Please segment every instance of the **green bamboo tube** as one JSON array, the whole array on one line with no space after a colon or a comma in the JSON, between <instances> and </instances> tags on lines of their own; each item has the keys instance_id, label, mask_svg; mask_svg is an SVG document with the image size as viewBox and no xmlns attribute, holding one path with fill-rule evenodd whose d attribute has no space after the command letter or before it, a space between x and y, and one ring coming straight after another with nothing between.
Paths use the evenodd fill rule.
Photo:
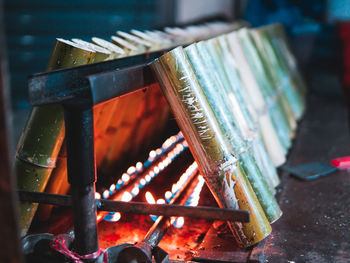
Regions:
<instances>
[{"instance_id":1,"label":"green bamboo tube","mask_svg":"<svg viewBox=\"0 0 350 263\"><path fill-rule=\"evenodd\" d=\"M275 24L271 25L268 27L270 32L272 36L276 41L275 42L278 46L281 51L281 54L284 58L289 69L292 73L295 79L299 89L299 91L304 97L306 93L306 85L301 73L300 72L298 68L298 64L294 55L290 47L287 35L282 24L278 23Z\"/></svg>"},{"instance_id":2,"label":"green bamboo tube","mask_svg":"<svg viewBox=\"0 0 350 263\"><path fill-rule=\"evenodd\" d=\"M231 88L227 94L229 96L233 92L236 96L244 118L248 126L249 130L245 132L244 137L247 142L251 147L251 151L256 161L264 176L274 192L274 189L280 182L276 169L262 142L261 135L252 115L250 113L248 105L249 102L244 95L243 83L238 73L236 61L234 59L227 41L226 34L216 38L212 42L215 51L222 64L231 84Z\"/></svg>"},{"instance_id":3,"label":"green bamboo tube","mask_svg":"<svg viewBox=\"0 0 350 263\"><path fill-rule=\"evenodd\" d=\"M66 194L66 192L69 188L69 184L67 178L67 166L66 149L65 142L60 149L59 155L56 162L56 166L51 175L46 186L45 191L46 193L59 194ZM53 209L53 205L40 204L37 211L37 218L41 221L47 221L50 217L52 209Z\"/></svg>"},{"instance_id":4,"label":"green bamboo tube","mask_svg":"<svg viewBox=\"0 0 350 263\"><path fill-rule=\"evenodd\" d=\"M299 107L296 111L296 117L299 121L305 110L305 83L302 78L296 64L294 56L291 54L285 39L283 35L283 25L273 24L275 25L266 26L261 29L264 30L265 36L271 44L274 49L276 56L284 71L284 73L288 75L290 82L293 88L293 96L295 96Z\"/></svg>"},{"instance_id":5,"label":"green bamboo tube","mask_svg":"<svg viewBox=\"0 0 350 263\"><path fill-rule=\"evenodd\" d=\"M67 179L67 162L65 145L61 147L61 148L56 165L56 167L53 171L51 176L45 189L45 192L55 194L65 194L69 189L69 185ZM109 112L114 105L109 102L98 106L94 107L94 111L95 133L97 135L104 132L105 124L107 118L111 115ZM72 39L73 42L81 46L83 46L92 50L96 52L93 59L93 63L95 63L114 58L112 52L103 48L88 42L78 39ZM44 221L49 219L53 206L51 205L39 205L38 214L39 220Z\"/></svg>"},{"instance_id":6,"label":"green bamboo tube","mask_svg":"<svg viewBox=\"0 0 350 263\"><path fill-rule=\"evenodd\" d=\"M239 40L237 32L233 32L225 36L230 47L230 50L235 60L239 66L237 69L239 72L243 84L242 88L246 95L246 98L253 107L256 113L257 119L257 123L261 132L262 137L265 146L270 156L273 163L276 167L282 165L286 160L281 143L268 113L267 107L259 86L258 81L255 76L245 56L240 40Z\"/></svg>"},{"instance_id":7,"label":"green bamboo tube","mask_svg":"<svg viewBox=\"0 0 350 263\"><path fill-rule=\"evenodd\" d=\"M269 235L271 228L251 186L239 164L229 148L229 142L225 139L213 114L202 92L184 51L181 46L164 55L153 63L151 65L158 79L165 96L168 101L178 123L200 168L201 172L205 177L207 183L218 203L220 207L238 208L249 210L250 214L250 223L245 223L229 222L229 225L233 232L239 245L243 247L248 247L260 241Z\"/></svg>"},{"instance_id":8,"label":"green bamboo tube","mask_svg":"<svg viewBox=\"0 0 350 263\"><path fill-rule=\"evenodd\" d=\"M268 154L261 141L261 138L256 125L253 120L248 109L246 101L242 91L242 86L243 84L236 69L236 63L230 51L225 35L217 37L206 42L210 47L216 61L220 63L228 78L230 84L231 84L228 90L223 90L225 97L230 97L235 96L237 103L241 110L241 117L245 123L246 128L241 130L243 137L247 142L251 149L252 155L256 161L264 177L271 188L272 192L276 192L274 188L278 185L280 181L278 177L277 172Z\"/></svg>"},{"instance_id":9,"label":"green bamboo tube","mask_svg":"<svg viewBox=\"0 0 350 263\"><path fill-rule=\"evenodd\" d=\"M48 106L34 107L32 110L18 144L16 155L15 168L19 189L31 191L44 191L46 185L51 173L55 166L57 157L64 139L64 122L63 111L60 105L46 105ZM94 58L95 52L74 43L60 39L57 39L46 70L52 70L92 63ZM26 235L38 206L37 204L25 202L20 202L19 206L20 214L21 236Z\"/></svg>"},{"instance_id":10,"label":"green bamboo tube","mask_svg":"<svg viewBox=\"0 0 350 263\"><path fill-rule=\"evenodd\" d=\"M259 87L263 96L273 124L284 152L285 155L291 144L290 137L290 130L289 123L283 110L277 99L274 95L269 78L259 53L251 39L248 30L244 28L238 31L238 35L246 58L259 84Z\"/></svg>"},{"instance_id":11,"label":"green bamboo tube","mask_svg":"<svg viewBox=\"0 0 350 263\"><path fill-rule=\"evenodd\" d=\"M273 183L269 186L266 179L270 179L267 174L265 177L258 166L254 157L252 156L251 151L247 144L242 138L238 128L238 124L234 117L238 114L232 108L232 106L227 99L228 95L225 91L224 84L221 82L221 75L226 73L219 70L220 65L213 62L212 54L206 51L208 41L190 45L185 48L186 53L205 97L208 102L223 133L230 143L231 148L240 162L242 167L246 173L252 187L269 221L274 223L282 214L282 213L273 195L274 189ZM215 79L215 76L219 76L220 78Z\"/></svg>"},{"instance_id":12,"label":"green bamboo tube","mask_svg":"<svg viewBox=\"0 0 350 263\"><path fill-rule=\"evenodd\" d=\"M303 112L303 107L304 105L303 98L299 92L296 84L294 80L282 58L275 45L273 45L273 41L270 36L266 28L260 28L259 30L255 30L260 36L266 49L269 53L269 58L274 65L276 65L277 72L277 76L278 76L280 80L280 84L283 88L286 96L294 115L296 119L300 118Z\"/></svg>"},{"instance_id":13,"label":"green bamboo tube","mask_svg":"<svg viewBox=\"0 0 350 263\"><path fill-rule=\"evenodd\" d=\"M285 84L284 85L285 80L280 79L279 72L280 69L278 63L273 59L274 57L273 51L267 44L264 40L260 32L256 30L251 29L249 32L256 45L257 49L261 56L262 62L265 66L266 71L269 72L271 87L274 91L276 97L280 101L286 115L290 129L291 133L296 130L296 117L292 107L291 102L288 97L288 94L286 93Z\"/></svg>"},{"instance_id":14,"label":"green bamboo tube","mask_svg":"<svg viewBox=\"0 0 350 263\"><path fill-rule=\"evenodd\" d=\"M291 145L291 141L290 138L296 126L296 122L295 117L281 86L279 86L279 82L276 76L276 70L273 64L271 64L264 46L262 42L260 37L256 34L252 33L254 31L249 31L249 35L252 43L257 53L265 75L268 85L266 85L268 97L267 95L268 104L273 104L277 105L281 115L283 115L285 120L287 124L286 131L286 136L290 137L286 141L286 147L288 150Z\"/></svg>"}]
</instances>

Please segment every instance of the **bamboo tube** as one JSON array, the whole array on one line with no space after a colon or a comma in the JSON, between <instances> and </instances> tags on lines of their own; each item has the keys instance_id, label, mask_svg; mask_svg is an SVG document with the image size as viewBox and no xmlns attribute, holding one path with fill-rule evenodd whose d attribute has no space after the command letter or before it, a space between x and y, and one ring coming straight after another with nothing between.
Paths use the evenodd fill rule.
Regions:
<instances>
[{"instance_id":1,"label":"bamboo tube","mask_svg":"<svg viewBox=\"0 0 350 263\"><path fill-rule=\"evenodd\" d=\"M274 55L273 52L266 43L261 35L259 31L251 29L249 32L252 37L261 56L260 56L267 72L269 72L270 80L270 86L274 92L281 103L287 118L291 133L296 130L296 119L295 114L291 105L290 100L288 100L288 95L285 88L285 79L281 80L278 73L279 69L279 66L276 61L272 60Z\"/></svg>"},{"instance_id":2,"label":"bamboo tube","mask_svg":"<svg viewBox=\"0 0 350 263\"><path fill-rule=\"evenodd\" d=\"M264 146L263 146L261 137L256 125L253 120L252 116L251 116L247 106L248 102L244 96L242 90L243 84L236 69L236 62L235 62L227 42L226 36L224 35L214 39L213 44L217 55L220 59L229 78L231 84L231 88L229 92L232 92L236 95L243 114L244 119L247 123L249 130L243 134L248 143L251 147L251 152L254 157L264 176L271 187L273 192L275 192L274 188L280 183L277 173L276 169L273 164ZM230 97L230 93L226 94Z\"/></svg>"},{"instance_id":3,"label":"bamboo tube","mask_svg":"<svg viewBox=\"0 0 350 263\"><path fill-rule=\"evenodd\" d=\"M67 180L67 163L65 143L61 148L56 164L56 168L54 169L46 187L44 192L55 194L66 194L70 187ZM113 109L114 105L110 102L94 107L94 121L95 133L97 136L101 133L104 133L104 129L106 128L106 122L108 121L109 111ZM99 62L115 58L112 52L108 50L88 42L78 39L72 39L73 42L79 45L84 46L96 52L93 59L93 63ZM44 221L49 219L53 206L51 205L39 205L38 212L38 216L39 220Z\"/></svg>"},{"instance_id":4,"label":"bamboo tube","mask_svg":"<svg viewBox=\"0 0 350 263\"><path fill-rule=\"evenodd\" d=\"M290 71L293 75L295 79L299 89L299 91L304 97L306 93L306 85L301 73L300 72L298 68L297 61L290 47L287 35L282 24L278 23L275 24L271 25L268 28L270 33L275 41L274 41L281 51L281 56L283 57L287 64Z\"/></svg>"},{"instance_id":5,"label":"bamboo tube","mask_svg":"<svg viewBox=\"0 0 350 263\"><path fill-rule=\"evenodd\" d=\"M103 39L97 37L93 37L92 40L93 43L106 49L110 51L116 55L118 59L119 58L124 57L126 54L126 52L121 48L114 44Z\"/></svg>"},{"instance_id":6,"label":"bamboo tube","mask_svg":"<svg viewBox=\"0 0 350 263\"><path fill-rule=\"evenodd\" d=\"M156 37L152 37L149 33L140 31L138 30L132 29L131 32L134 35L140 37L140 38L149 42L152 43L152 44L154 51L167 49L171 47L171 41L170 41L166 38L161 39L161 38Z\"/></svg>"},{"instance_id":7,"label":"bamboo tube","mask_svg":"<svg viewBox=\"0 0 350 263\"><path fill-rule=\"evenodd\" d=\"M286 154L287 150L290 146L290 133L289 124L283 111L283 110L279 104L277 98L271 89L271 85L269 80L268 75L265 69L259 54L246 28L244 28L238 31L238 36L242 46L244 54L259 84L259 87L263 96L273 124L278 136L280 142L283 148L284 154Z\"/></svg>"},{"instance_id":8,"label":"bamboo tube","mask_svg":"<svg viewBox=\"0 0 350 263\"><path fill-rule=\"evenodd\" d=\"M270 118L265 101L262 94L257 80L252 71L246 58L237 34L238 33L234 32L227 35L227 40L234 58L239 66L237 69L244 84L243 87L243 91L246 91L246 97L254 108L257 113L257 119L258 123L264 143L269 154L273 162L276 167L282 165L286 160L281 143L278 137L275 129Z\"/></svg>"},{"instance_id":9,"label":"bamboo tube","mask_svg":"<svg viewBox=\"0 0 350 263\"><path fill-rule=\"evenodd\" d=\"M205 177L207 183L218 203L220 207L224 207L237 208L249 210L250 214L250 223L244 223L230 222L229 225L235 235L237 241L240 246L247 247L256 243L268 236L271 231L271 228L251 186L243 173L238 162L228 147L229 144L223 135L201 91L198 83L187 59L182 47L178 47L155 61L151 65L159 81L161 86L179 125L200 168L201 172Z\"/></svg>"},{"instance_id":10,"label":"bamboo tube","mask_svg":"<svg viewBox=\"0 0 350 263\"><path fill-rule=\"evenodd\" d=\"M122 38L126 41L132 44L137 47L138 51L141 53L143 53L155 51L155 45L148 41L142 39L136 36L125 32L119 31L116 32L117 36L118 36Z\"/></svg>"},{"instance_id":11,"label":"bamboo tube","mask_svg":"<svg viewBox=\"0 0 350 263\"><path fill-rule=\"evenodd\" d=\"M281 211L272 193L274 190L274 185L269 186L251 153L251 151L247 144L242 138L238 128L238 124L235 119L236 113L227 99L229 95L225 92L221 78L214 77L225 73L219 70L220 65L211 62L212 57L210 53L205 50L207 42L200 42L197 44L193 44L185 48L188 58L200 85L203 94L206 98L225 137L229 142L234 154L239 160L263 209L269 222L274 222L282 215Z\"/></svg>"},{"instance_id":12,"label":"bamboo tube","mask_svg":"<svg viewBox=\"0 0 350 263\"><path fill-rule=\"evenodd\" d=\"M66 151L66 147L65 142L60 149L59 155L56 162L56 166L51 175L46 186L45 191L46 193L59 194L66 194L66 192L70 187L67 178L67 164ZM45 221L49 219L52 211L53 205L40 204L37 211L37 217L41 221Z\"/></svg>"},{"instance_id":13,"label":"bamboo tube","mask_svg":"<svg viewBox=\"0 0 350 263\"><path fill-rule=\"evenodd\" d=\"M276 48L273 44L269 34L266 28L259 28L258 30L254 30L260 37L266 49L269 53L268 57L275 67L276 68L276 72L280 82L279 85L281 85L295 117L295 119L299 119L302 114L303 110L303 97L299 94L297 89L296 84L293 79L291 74L289 73L288 69L281 56L280 57Z\"/></svg>"},{"instance_id":14,"label":"bamboo tube","mask_svg":"<svg viewBox=\"0 0 350 263\"><path fill-rule=\"evenodd\" d=\"M125 105L127 105L128 104L130 100L128 96L124 96L114 100L115 106L117 110L112 111L111 120L103 136L97 137L95 142L96 164L97 167L101 167L100 166L111 143L111 142L115 135L122 119L122 117L126 109Z\"/></svg>"},{"instance_id":15,"label":"bamboo tube","mask_svg":"<svg viewBox=\"0 0 350 263\"><path fill-rule=\"evenodd\" d=\"M18 183L18 188L22 190L35 191L43 191L46 185L51 173L55 166L57 157L64 139L64 122L63 111L60 105L46 105L48 106L34 107L31 112L17 147L15 166L15 171ZM92 63L94 58L95 52L89 49L65 40L57 39L46 70L51 70L75 66ZM21 236L26 235L38 206L39 205L25 202L20 202L20 214Z\"/></svg>"},{"instance_id":16,"label":"bamboo tube","mask_svg":"<svg viewBox=\"0 0 350 263\"><path fill-rule=\"evenodd\" d=\"M123 110L119 105L117 109L123 111L119 125L110 143L107 151L103 159L101 168L103 172L108 173L114 165L117 160L121 157L123 152L125 148L128 148L131 142L133 129L137 128L136 125L138 121L137 115L138 113L144 97L144 93L141 91L140 91L124 96L128 98L128 102Z\"/></svg>"},{"instance_id":17,"label":"bamboo tube","mask_svg":"<svg viewBox=\"0 0 350 263\"><path fill-rule=\"evenodd\" d=\"M169 118L170 109L163 95L158 83L152 85L151 89L153 93L153 101L154 103L150 106L148 115L154 116L150 125L147 129L146 138L142 143L142 149L149 149L154 143L161 136L165 126Z\"/></svg>"},{"instance_id":18,"label":"bamboo tube","mask_svg":"<svg viewBox=\"0 0 350 263\"><path fill-rule=\"evenodd\" d=\"M283 26L278 24L263 27L263 29L274 50L279 61L286 74L288 74L289 79L293 88L294 96L296 96L299 108L296 112L296 117L299 121L305 110L305 94L306 86L304 80L303 80L299 71L294 57L289 49L287 41L284 35Z\"/></svg>"},{"instance_id":19,"label":"bamboo tube","mask_svg":"<svg viewBox=\"0 0 350 263\"><path fill-rule=\"evenodd\" d=\"M115 36L111 36L111 40L126 52L127 56L133 56L141 53L143 53L139 51L138 47L119 37Z\"/></svg>"}]
</instances>

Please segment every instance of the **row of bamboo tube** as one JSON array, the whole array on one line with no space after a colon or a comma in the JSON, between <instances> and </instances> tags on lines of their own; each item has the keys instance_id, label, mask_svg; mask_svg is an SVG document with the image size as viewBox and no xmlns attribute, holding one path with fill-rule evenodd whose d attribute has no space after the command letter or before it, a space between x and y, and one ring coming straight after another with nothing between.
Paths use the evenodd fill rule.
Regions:
<instances>
[{"instance_id":1,"label":"row of bamboo tube","mask_svg":"<svg viewBox=\"0 0 350 263\"><path fill-rule=\"evenodd\" d=\"M154 84L145 91L138 91L94 107L95 147L97 168L106 173L111 172L116 163L122 161L125 156L135 156L141 148L149 147L153 139L159 135L167 122L169 115L169 108L160 89L158 84ZM67 172L63 110L60 105L50 105L32 108L18 144L16 153L15 170L19 189L31 191L44 191L59 194L65 194L70 189L67 180ZM214 22L193 27L181 28L167 28L163 31L143 31L133 30L129 33L118 31L111 37L110 42L94 36L89 42L78 39L67 40L57 39L47 67L47 71L72 67L151 52L190 43L196 40L203 39L227 32L238 26L230 23ZM20 214L21 236L26 235L33 219L34 215L38 214L39 220L45 220L50 217L52 206L42 205L37 213L38 205L30 203L22 202L19 204Z\"/></svg>"},{"instance_id":2,"label":"row of bamboo tube","mask_svg":"<svg viewBox=\"0 0 350 263\"><path fill-rule=\"evenodd\" d=\"M305 108L305 86L289 47L281 25L277 24L254 29L241 28L228 33L183 47L177 47L155 61L152 66L174 115L209 187L220 207L249 210L250 214L250 223L229 222L230 227L239 245L245 248L253 245L267 237L271 232L271 224L280 218L282 213L274 196L275 188L280 182L275 168L284 163L297 127L297 121L301 118Z\"/></svg>"}]
</instances>

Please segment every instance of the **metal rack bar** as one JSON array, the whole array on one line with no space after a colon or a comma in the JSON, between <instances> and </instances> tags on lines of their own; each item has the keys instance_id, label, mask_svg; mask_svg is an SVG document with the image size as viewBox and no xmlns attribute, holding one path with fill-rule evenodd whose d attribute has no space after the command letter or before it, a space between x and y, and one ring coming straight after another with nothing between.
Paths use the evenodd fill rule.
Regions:
<instances>
[{"instance_id":1,"label":"metal rack bar","mask_svg":"<svg viewBox=\"0 0 350 263\"><path fill-rule=\"evenodd\" d=\"M141 214L150 215L148 214L163 216L180 216L212 220L247 222L249 221L249 212L245 210L224 209L224 208L198 206L196 207L188 207L179 205L159 204L148 204L140 202L128 202L108 200L95 200L98 211L106 211L128 213ZM25 191L18 191L20 200L29 202L64 206L68 207L72 207L72 197L68 195L62 195Z\"/></svg>"}]
</instances>

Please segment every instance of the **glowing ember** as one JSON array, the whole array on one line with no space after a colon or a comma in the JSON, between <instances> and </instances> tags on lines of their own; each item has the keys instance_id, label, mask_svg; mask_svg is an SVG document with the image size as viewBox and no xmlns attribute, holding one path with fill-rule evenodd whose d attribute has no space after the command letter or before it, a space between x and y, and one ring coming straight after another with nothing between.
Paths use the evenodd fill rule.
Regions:
<instances>
[{"instance_id":1,"label":"glowing ember","mask_svg":"<svg viewBox=\"0 0 350 263\"><path fill-rule=\"evenodd\" d=\"M146 201L150 204L155 204L156 202L152 194L148 191L147 191L145 195Z\"/></svg>"},{"instance_id":2,"label":"glowing ember","mask_svg":"<svg viewBox=\"0 0 350 263\"><path fill-rule=\"evenodd\" d=\"M123 197L122 195L121 201L127 202L131 201L133 197L132 196L129 192L124 192Z\"/></svg>"}]
</instances>

